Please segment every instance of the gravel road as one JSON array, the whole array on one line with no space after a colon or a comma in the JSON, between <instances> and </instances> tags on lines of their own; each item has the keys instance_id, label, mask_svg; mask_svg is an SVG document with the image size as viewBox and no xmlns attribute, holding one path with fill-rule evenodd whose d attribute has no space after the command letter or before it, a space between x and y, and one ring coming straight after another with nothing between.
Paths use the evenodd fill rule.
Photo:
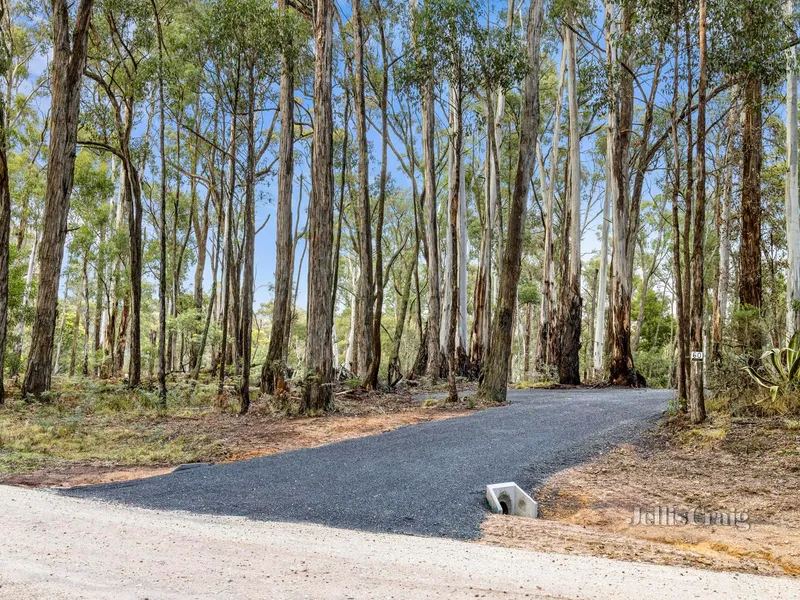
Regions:
<instances>
[{"instance_id":1,"label":"gravel road","mask_svg":"<svg viewBox=\"0 0 800 600\"><path fill-rule=\"evenodd\" d=\"M370 531L474 539L486 513L485 484L514 481L528 490L550 475L630 438L654 422L666 407L672 392L664 390L626 390L608 388L595 390L534 390L510 392L510 405L490 409L468 416L404 427L385 434L229 464L199 466L148 479L74 489L63 492L69 496L110 500L149 509L181 510L214 515L242 516L260 520L303 522Z\"/></svg>"},{"instance_id":2,"label":"gravel road","mask_svg":"<svg viewBox=\"0 0 800 600\"><path fill-rule=\"evenodd\" d=\"M46 490L32 490L0 486L0 598L12 600L133 599L139 600L256 599L374 599L574 598L687 600L697 598L789 600L800 597L799 580L711 572L583 557L538 553L487 546L455 540L361 532L306 524L255 521L250 519L147 510L65 497Z\"/></svg>"}]
</instances>

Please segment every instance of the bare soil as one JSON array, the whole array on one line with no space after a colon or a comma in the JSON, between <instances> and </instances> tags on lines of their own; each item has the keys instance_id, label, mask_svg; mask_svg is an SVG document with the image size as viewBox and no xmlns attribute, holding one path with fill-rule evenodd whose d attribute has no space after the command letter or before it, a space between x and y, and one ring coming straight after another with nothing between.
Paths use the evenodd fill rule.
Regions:
<instances>
[{"instance_id":1,"label":"bare soil","mask_svg":"<svg viewBox=\"0 0 800 600\"><path fill-rule=\"evenodd\" d=\"M800 575L800 422L781 418L747 419L714 416L704 425L692 428L680 417L671 418L633 444L621 446L591 462L553 475L534 495L540 503L540 520L492 515L484 522L482 543L560 553L572 553L661 564L776 575ZM634 508L644 510L660 506L702 512L721 511L728 515L738 512L738 524L686 525L633 524Z\"/></svg>"}]
</instances>

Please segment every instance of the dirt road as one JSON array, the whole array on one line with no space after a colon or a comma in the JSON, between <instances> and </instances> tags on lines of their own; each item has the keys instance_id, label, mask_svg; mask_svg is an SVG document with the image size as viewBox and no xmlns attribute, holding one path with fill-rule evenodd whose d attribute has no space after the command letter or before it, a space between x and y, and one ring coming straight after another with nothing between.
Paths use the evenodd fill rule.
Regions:
<instances>
[{"instance_id":1,"label":"dirt road","mask_svg":"<svg viewBox=\"0 0 800 600\"><path fill-rule=\"evenodd\" d=\"M153 599L216 598L323 599L356 598L629 598L637 600L648 598L759 598L800 598L800 581L721 573L491 547L462 541L350 531L314 525L256 521L239 518L147 510L59 496L53 492L0 486L0 597L17 600L76 598Z\"/></svg>"}]
</instances>

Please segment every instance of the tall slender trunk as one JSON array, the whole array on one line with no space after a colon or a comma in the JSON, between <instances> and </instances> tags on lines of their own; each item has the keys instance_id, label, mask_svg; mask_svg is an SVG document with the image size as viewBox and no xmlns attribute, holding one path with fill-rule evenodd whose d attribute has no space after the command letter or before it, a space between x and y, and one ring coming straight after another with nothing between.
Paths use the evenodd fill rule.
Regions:
<instances>
[{"instance_id":1,"label":"tall slender trunk","mask_svg":"<svg viewBox=\"0 0 800 600\"><path fill-rule=\"evenodd\" d=\"M606 179L606 186L604 198L603 219L601 234L599 280L595 310L594 329L592 349L592 365L593 377L598 377L603 370L604 356L607 290L608 286L608 246L611 200L613 196L612 185L613 179L612 175L613 171L611 164L613 157L613 142L610 125L610 114L608 120L605 175Z\"/></svg>"},{"instance_id":2,"label":"tall slender trunk","mask_svg":"<svg viewBox=\"0 0 800 600\"><path fill-rule=\"evenodd\" d=\"M676 369L677 375L678 398L680 402L684 402L688 395L687 391L688 379L687 370L688 348L688 332L684 301L683 278L681 266L681 240L679 210L679 201L681 182L680 151L678 136L677 108L679 92L679 71L678 67L680 54L679 31L679 6L676 0L675 6L674 66L670 132L672 147L672 214L673 236L673 261L675 288L676 319L677 323L676 346L678 360Z\"/></svg>"},{"instance_id":3,"label":"tall slender trunk","mask_svg":"<svg viewBox=\"0 0 800 600\"><path fill-rule=\"evenodd\" d=\"M698 91L696 179L697 183L696 204L694 211L694 226L692 264L692 297L690 333L692 351L702 353L704 349L703 326L703 316L705 300L704 261L706 195L706 172L705 155L706 133L706 88L707 84L706 63L707 50L706 33L706 0L699 0L699 72ZM689 399L689 416L693 423L701 423L705 418L703 360L693 360L690 380Z\"/></svg>"},{"instance_id":4,"label":"tall slender trunk","mask_svg":"<svg viewBox=\"0 0 800 600\"><path fill-rule=\"evenodd\" d=\"M786 222L788 258L787 289L787 338L791 338L795 331L800 331L800 201L798 197L798 138L797 75L796 71L797 51L794 44L787 52L786 134L787 174L785 182ZM792 18L794 11L794 0L784 0L784 11L787 17Z\"/></svg>"},{"instance_id":5,"label":"tall slender trunk","mask_svg":"<svg viewBox=\"0 0 800 600\"><path fill-rule=\"evenodd\" d=\"M88 30L92 12L93 0L80 0L77 9L74 28L70 33L70 5L67 0L53 0L53 56L51 60L50 143L45 193L36 312L27 369L22 388L23 397L30 395L37 398L51 387L52 356L58 301L58 290L67 230L67 220L73 184L81 85L86 62Z\"/></svg>"},{"instance_id":6,"label":"tall slender trunk","mask_svg":"<svg viewBox=\"0 0 800 600\"><path fill-rule=\"evenodd\" d=\"M358 147L358 244L360 271L357 292L358 317L356 336L356 353L355 374L361 377L365 385L373 353L372 329L374 309L373 305L372 224L369 190L369 156L367 140L367 130L365 90L363 26L361 12L361 0L352 0L353 42L355 59L354 72L355 89L354 102Z\"/></svg>"},{"instance_id":7,"label":"tall slender trunk","mask_svg":"<svg viewBox=\"0 0 800 600\"><path fill-rule=\"evenodd\" d=\"M631 136L633 120L633 77L625 69L615 68L619 78L619 90L614 92L612 116L614 120L614 196L612 209L613 241L611 301L611 347L610 380L613 385L636 386L643 384L643 380L634 367L631 345L631 305L632 265L629 260L628 239L630 224L629 185ZM623 9L621 27L623 35L631 29L633 16L631 6L626 5ZM629 53L626 49L620 57L626 64Z\"/></svg>"},{"instance_id":8,"label":"tall slender trunk","mask_svg":"<svg viewBox=\"0 0 800 600\"><path fill-rule=\"evenodd\" d=\"M755 308L760 308L762 299L761 268L761 203L760 176L762 160L762 92L761 83L755 75L751 73L745 85L745 114L742 145L743 155L741 216L740 278L739 283L740 303ZM748 340L746 346L756 349L755 340Z\"/></svg>"},{"instance_id":9,"label":"tall slender trunk","mask_svg":"<svg viewBox=\"0 0 800 600\"><path fill-rule=\"evenodd\" d=\"M500 277L497 311L493 322L491 343L485 365L484 378L479 387L479 393L482 397L496 401L505 401L509 374L514 311L521 265L522 244L527 201L536 148L539 119L539 80L540 46L544 0L531 0L528 15L526 53L530 69L523 83L523 105L520 122L520 149L514 187L509 209L508 230Z\"/></svg>"},{"instance_id":10,"label":"tall slender trunk","mask_svg":"<svg viewBox=\"0 0 800 600\"><path fill-rule=\"evenodd\" d=\"M542 299L540 308L539 331L535 361L536 370L549 372L554 358L551 354L552 340L555 334L554 326L555 300L555 269L553 245L553 229L554 195L556 184L556 169L558 162L561 119L561 108L563 103L564 81L566 65L566 52L562 47L562 53L560 61L553 129L553 135L549 171L549 179L544 194L544 256L542 270Z\"/></svg>"},{"instance_id":11,"label":"tall slender trunk","mask_svg":"<svg viewBox=\"0 0 800 600\"><path fill-rule=\"evenodd\" d=\"M233 100L231 111L231 121L230 128L228 185L225 191L225 210L223 251L223 270L222 277L223 281L220 358L218 386L218 394L222 394L225 382L228 345L230 304L232 280L231 271L235 268L233 261L232 239L234 230L233 222L233 201L236 179L237 121L237 113L239 102L240 65L237 61Z\"/></svg>"},{"instance_id":12,"label":"tall slender trunk","mask_svg":"<svg viewBox=\"0 0 800 600\"><path fill-rule=\"evenodd\" d=\"M421 92L422 100L422 135L424 174L424 192L427 217L426 225L428 280L428 293L427 360L426 371L429 376L435 379L441 376L443 363L443 356L440 350L439 335L441 325L440 266L437 214L436 185L435 127L434 86L431 77L422 86ZM417 0L411 0L412 19L416 18L417 8ZM416 39L414 39L415 51L422 52L416 46Z\"/></svg>"},{"instance_id":13,"label":"tall slender trunk","mask_svg":"<svg viewBox=\"0 0 800 600\"><path fill-rule=\"evenodd\" d=\"M463 101L462 76L459 64L454 82L451 82L451 88L455 86L453 97L455 114L455 134L453 142L454 156L453 182L449 202L449 219L453 226L448 239L451 257L449 276L451 302L449 316L449 325L447 349L448 367L448 401L455 403L458 399L458 392L456 384L456 373L458 361L457 346L456 340L459 316L459 271L458 267L459 257L459 242L455 227L459 217L459 209L461 190L461 174L463 135L462 106Z\"/></svg>"},{"instance_id":14,"label":"tall slender trunk","mask_svg":"<svg viewBox=\"0 0 800 600\"><path fill-rule=\"evenodd\" d=\"M580 287L581 269L581 185L580 138L578 116L576 49L575 36L571 27L567 27L565 33L565 42L567 46L568 74L567 80L569 115L569 166L570 170L569 183L569 267L566 291L561 300L561 351L559 357L559 381L563 384L580 384L579 352L580 347L582 299Z\"/></svg>"},{"instance_id":15,"label":"tall slender trunk","mask_svg":"<svg viewBox=\"0 0 800 600\"><path fill-rule=\"evenodd\" d=\"M9 175L7 161L7 125L4 99L0 97L0 405L4 404L4 372L8 317L9 293L9 267L10 253L9 242L11 213ZM0 18L5 17L0 10Z\"/></svg>"},{"instance_id":16,"label":"tall slender trunk","mask_svg":"<svg viewBox=\"0 0 800 600\"><path fill-rule=\"evenodd\" d=\"M294 84L293 41L290 37L282 55L279 106L281 118L279 149L276 248L275 293L269 346L261 374L260 386L263 392L273 394L279 377L284 376L286 367L283 360L289 339L285 336L287 319L290 318L289 301L291 296L293 275L291 267L292 233L292 195L294 151ZM278 0L278 8L286 10L286 0Z\"/></svg>"},{"instance_id":17,"label":"tall slender trunk","mask_svg":"<svg viewBox=\"0 0 800 600\"><path fill-rule=\"evenodd\" d=\"M308 336L306 346L306 363L307 375L301 408L305 412L331 409L333 396L330 384L332 373L331 333L332 325L330 317L332 294L331 254L333 243L333 167L332 138L333 130L331 97L332 87L332 16L335 9L332 0L314 0L315 67L314 72L314 112L315 120L312 155L312 190L309 208L309 259L308 280Z\"/></svg>"},{"instance_id":18,"label":"tall slender trunk","mask_svg":"<svg viewBox=\"0 0 800 600\"><path fill-rule=\"evenodd\" d=\"M241 401L240 414L247 414L250 404L250 380L252 341L252 325L254 282L255 236L255 209L256 149L255 145L256 85L254 65L250 64L248 75L248 117L246 133L247 147L247 159L245 175L244 236L243 255L243 272L241 288L241 315L240 322L242 342L241 355L242 360L239 391Z\"/></svg>"},{"instance_id":19,"label":"tall slender trunk","mask_svg":"<svg viewBox=\"0 0 800 600\"><path fill-rule=\"evenodd\" d=\"M159 313L158 336L158 375L159 397L160 406L163 411L167 406L166 369L166 339L167 301L167 268L166 195L166 166L167 168L165 139L166 119L164 86L163 40L161 34L160 20L155 0L152 4L158 32L158 51L159 61L158 65L159 123L160 171L159 222L159 240L160 258L159 281Z\"/></svg>"},{"instance_id":20,"label":"tall slender trunk","mask_svg":"<svg viewBox=\"0 0 800 600\"><path fill-rule=\"evenodd\" d=\"M377 213L377 219L375 237L375 305L372 328L372 341L373 355L366 381L367 387L373 389L377 389L382 353L382 340L381 336L385 278L383 260L383 249L382 245L385 207L388 177L388 140L389 136L388 119L388 103L389 61L382 8L379 0L372 0L378 14L378 27L381 51L381 60L383 72L380 101L381 119L381 162L380 185ZM402 334L402 325L399 332Z\"/></svg>"}]
</instances>

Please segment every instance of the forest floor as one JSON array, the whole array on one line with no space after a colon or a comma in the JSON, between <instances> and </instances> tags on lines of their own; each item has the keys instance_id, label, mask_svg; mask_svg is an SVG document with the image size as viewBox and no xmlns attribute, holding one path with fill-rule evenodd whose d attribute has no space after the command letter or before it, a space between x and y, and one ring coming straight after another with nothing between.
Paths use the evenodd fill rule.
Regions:
<instances>
[{"instance_id":1,"label":"forest floor","mask_svg":"<svg viewBox=\"0 0 800 600\"><path fill-rule=\"evenodd\" d=\"M298 415L299 401L295 395L280 399L265 397L255 399L247 416L238 416L238 399L230 392L218 397L215 383L170 382L167 412L158 411L156 388L148 383L131 392L123 382L59 379L45 402L25 403L16 389L9 389L6 405L0 409L0 484L67 487L128 480L167 473L184 463L233 461L378 434L407 425L465 415L479 409L469 397L456 405L425 396L442 390L423 386L396 390L390 393L357 391L343 384L336 387L335 412L315 418Z\"/></svg>"},{"instance_id":2,"label":"forest floor","mask_svg":"<svg viewBox=\"0 0 800 600\"><path fill-rule=\"evenodd\" d=\"M700 427L691 427L683 416L668 417L632 444L622 445L588 463L559 472L547 480L535 495L540 504L540 519L490 515L482 526L482 543L539 551L589 555L622 560L763 574L800 576L800 420L785 417L735 418L716 412ZM662 519L661 524L635 524L635 511L660 508L675 508L679 513L695 508L697 522L712 511L720 511L731 517L728 525L679 525Z\"/></svg>"}]
</instances>

